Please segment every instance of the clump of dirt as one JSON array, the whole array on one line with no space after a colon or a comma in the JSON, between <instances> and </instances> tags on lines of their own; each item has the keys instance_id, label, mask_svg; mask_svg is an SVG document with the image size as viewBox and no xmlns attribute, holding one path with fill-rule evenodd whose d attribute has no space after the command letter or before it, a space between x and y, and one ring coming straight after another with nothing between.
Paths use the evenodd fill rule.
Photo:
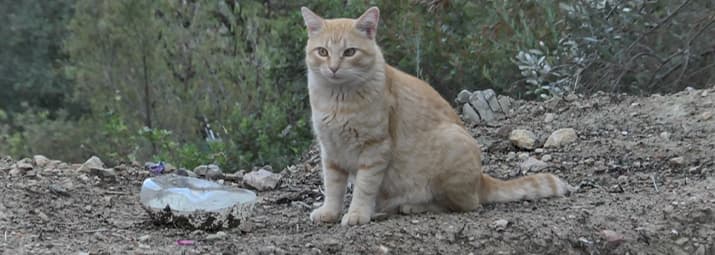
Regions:
<instances>
[{"instance_id":1,"label":"clump of dirt","mask_svg":"<svg viewBox=\"0 0 715 255\"><path fill-rule=\"evenodd\" d=\"M684 91L674 95L641 97L604 94L544 102L521 102L505 121L469 127L483 146L485 171L492 176L506 179L532 173L519 167L528 158L535 158L548 164L538 171L556 174L580 189L569 197L486 205L475 212L446 214L392 215L361 226L316 225L309 222L308 213L322 201L319 159L316 147L307 153L303 162L284 170L284 178L276 190L258 193L259 199L252 218L238 227L217 234L155 225L140 205L138 198L141 182L150 175L138 165L115 166L116 177L107 179L76 171L79 166L55 162L36 164L4 158L0 163L0 254L204 254L211 253L244 254L696 254L715 254L715 119L711 116L715 108L715 89ZM526 129L536 134L542 144L554 130L571 127L577 131L578 140L563 147L523 151L513 147L503 135L516 127ZM243 186L239 183L226 181L227 185Z\"/></svg>"}]
</instances>

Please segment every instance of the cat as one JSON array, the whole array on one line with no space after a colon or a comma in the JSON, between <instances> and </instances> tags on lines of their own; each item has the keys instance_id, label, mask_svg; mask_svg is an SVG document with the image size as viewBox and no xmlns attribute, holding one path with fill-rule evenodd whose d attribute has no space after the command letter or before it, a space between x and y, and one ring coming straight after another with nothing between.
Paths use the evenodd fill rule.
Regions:
<instances>
[{"instance_id":1,"label":"cat","mask_svg":"<svg viewBox=\"0 0 715 255\"><path fill-rule=\"evenodd\" d=\"M480 147L464 126L458 115L445 99L427 83L386 63L376 39L380 10L376 7L371 7L357 19L323 19L305 6L301 10L308 36L305 54L312 127L320 148L325 196L323 205L310 213L310 220L316 223L336 223L342 212L348 180L353 184L353 196L347 212L340 220L341 225L355 225L368 223L378 213L464 212L476 209L483 203L513 201L565 195L575 190L568 183L551 174L537 174L506 181L499 180L482 173Z\"/></svg>"}]
</instances>

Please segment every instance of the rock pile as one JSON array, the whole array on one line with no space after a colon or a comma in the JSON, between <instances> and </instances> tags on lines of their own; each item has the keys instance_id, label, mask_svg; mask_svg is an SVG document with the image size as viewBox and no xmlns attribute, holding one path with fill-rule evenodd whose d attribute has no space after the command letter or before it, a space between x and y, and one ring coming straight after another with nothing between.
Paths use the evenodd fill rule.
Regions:
<instances>
[{"instance_id":1,"label":"rock pile","mask_svg":"<svg viewBox=\"0 0 715 255\"><path fill-rule=\"evenodd\" d=\"M478 124L502 119L508 116L515 101L510 97L498 95L492 89L470 92L463 89L457 96L456 101L461 107L462 118L467 122Z\"/></svg>"}]
</instances>

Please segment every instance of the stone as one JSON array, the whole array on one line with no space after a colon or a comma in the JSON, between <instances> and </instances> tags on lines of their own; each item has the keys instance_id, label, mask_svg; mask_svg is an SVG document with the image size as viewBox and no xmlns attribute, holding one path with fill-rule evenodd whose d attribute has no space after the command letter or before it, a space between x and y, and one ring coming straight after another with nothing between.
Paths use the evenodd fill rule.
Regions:
<instances>
[{"instance_id":1,"label":"stone","mask_svg":"<svg viewBox=\"0 0 715 255\"><path fill-rule=\"evenodd\" d=\"M223 175L223 173L219 166L214 164L210 164L207 166L207 170L205 174L205 175L208 179L212 179L213 180L221 178Z\"/></svg>"},{"instance_id":2,"label":"stone","mask_svg":"<svg viewBox=\"0 0 715 255\"><path fill-rule=\"evenodd\" d=\"M577 139L576 131L572 128L563 128L553 132L548 138L543 147L551 148L549 147L559 147L575 142Z\"/></svg>"},{"instance_id":3,"label":"stone","mask_svg":"<svg viewBox=\"0 0 715 255\"><path fill-rule=\"evenodd\" d=\"M610 230L602 230L601 232L600 230L601 237L606 240L607 245L612 246L617 246L621 244L625 239L623 235L614 231Z\"/></svg>"},{"instance_id":4,"label":"stone","mask_svg":"<svg viewBox=\"0 0 715 255\"><path fill-rule=\"evenodd\" d=\"M663 131L665 132L661 132L659 136L663 139L668 140L670 140L671 134L672 133L667 132Z\"/></svg>"},{"instance_id":5,"label":"stone","mask_svg":"<svg viewBox=\"0 0 715 255\"><path fill-rule=\"evenodd\" d=\"M498 102L501 108L501 112L507 115L509 114L512 108L512 105L514 105L514 102L512 98L507 96L500 96L502 95L498 96Z\"/></svg>"},{"instance_id":6,"label":"stone","mask_svg":"<svg viewBox=\"0 0 715 255\"><path fill-rule=\"evenodd\" d=\"M48 187L49 191L55 194L63 196L70 196L70 194L65 187L62 186L58 184L50 184Z\"/></svg>"},{"instance_id":7,"label":"stone","mask_svg":"<svg viewBox=\"0 0 715 255\"><path fill-rule=\"evenodd\" d=\"M195 168L194 168L193 172L197 175L202 177L205 176L209 168L207 165L200 165Z\"/></svg>"},{"instance_id":8,"label":"stone","mask_svg":"<svg viewBox=\"0 0 715 255\"><path fill-rule=\"evenodd\" d=\"M709 111L705 111L707 112L703 112L700 117L703 121L707 121L709 120L713 117L713 113Z\"/></svg>"},{"instance_id":9,"label":"stone","mask_svg":"<svg viewBox=\"0 0 715 255\"><path fill-rule=\"evenodd\" d=\"M541 158L542 161L546 161L547 162L552 160L553 159L551 155L545 154L547 155L543 155Z\"/></svg>"},{"instance_id":10,"label":"stone","mask_svg":"<svg viewBox=\"0 0 715 255\"><path fill-rule=\"evenodd\" d=\"M471 105L478 114L483 121L488 122L496 119L502 115L502 110L500 106L495 92L490 89L486 89L488 90L476 91L472 93L469 99Z\"/></svg>"},{"instance_id":11,"label":"stone","mask_svg":"<svg viewBox=\"0 0 715 255\"><path fill-rule=\"evenodd\" d=\"M533 172L538 172L548 167L549 165L545 162L537 159L533 157L529 157L529 158L520 164L520 170L521 168L523 174L530 171Z\"/></svg>"},{"instance_id":12,"label":"stone","mask_svg":"<svg viewBox=\"0 0 715 255\"><path fill-rule=\"evenodd\" d=\"M496 132L498 137L505 138L503 139L508 139L510 134L511 133L513 129L512 127L508 125L504 125L504 126L499 127Z\"/></svg>"},{"instance_id":13,"label":"stone","mask_svg":"<svg viewBox=\"0 0 715 255\"><path fill-rule=\"evenodd\" d=\"M20 175L23 174L23 170L22 170L18 168L14 168L9 171L9 173L10 175L15 177Z\"/></svg>"},{"instance_id":14,"label":"stone","mask_svg":"<svg viewBox=\"0 0 715 255\"><path fill-rule=\"evenodd\" d=\"M89 175L94 176L100 177L102 179L109 179L113 180L115 179L117 175L114 169L108 168L94 168L94 167L90 169L89 174Z\"/></svg>"},{"instance_id":15,"label":"stone","mask_svg":"<svg viewBox=\"0 0 715 255\"><path fill-rule=\"evenodd\" d=\"M706 249L704 245L701 245L701 246L697 248L697 250L692 254L697 255L705 255L706 253ZM715 249L714 247L713 249Z\"/></svg>"},{"instance_id":16,"label":"stone","mask_svg":"<svg viewBox=\"0 0 715 255\"><path fill-rule=\"evenodd\" d=\"M151 239L151 235L144 235L142 236L141 236L137 239L141 242L144 242L149 240Z\"/></svg>"},{"instance_id":17,"label":"stone","mask_svg":"<svg viewBox=\"0 0 715 255\"><path fill-rule=\"evenodd\" d=\"M76 177L78 178L78 179L85 183L89 182L90 180L90 179L86 174L82 174Z\"/></svg>"},{"instance_id":18,"label":"stone","mask_svg":"<svg viewBox=\"0 0 715 255\"><path fill-rule=\"evenodd\" d=\"M578 100L578 96L575 94L571 94L567 95L564 99L565 101L570 102Z\"/></svg>"},{"instance_id":19,"label":"stone","mask_svg":"<svg viewBox=\"0 0 715 255\"><path fill-rule=\"evenodd\" d=\"M494 221L491 225L491 227L497 231L501 231L505 230L509 223L508 221L503 219L501 219Z\"/></svg>"},{"instance_id":20,"label":"stone","mask_svg":"<svg viewBox=\"0 0 715 255\"><path fill-rule=\"evenodd\" d=\"M238 183L242 180L245 173L245 170L240 170L233 173L228 173L224 174L224 179L231 182Z\"/></svg>"},{"instance_id":21,"label":"stone","mask_svg":"<svg viewBox=\"0 0 715 255\"><path fill-rule=\"evenodd\" d=\"M102 169L104 168L104 164L99 157L95 156L92 156L84 163L77 169L77 171L82 172L89 172L93 168Z\"/></svg>"},{"instance_id":22,"label":"stone","mask_svg":"<svg viewBox=\"0 0 715 255\"><path fill-rule=\"evenodd\" d=\"M546 113L544 117L544 122L546 123L550 123L555 119L555 115L552 113Z\"/></svg>"},{"instance_id":23,"label":"stone","mask_svg":"<svg viewBox=\"0 0 715 255\"><path fill-rule=\"evenodd\" d=\"M516 146L523 149L534 149L536 144L536 136L533 132L523 129L516 129L511 132L509 136L509 140Z\"/></svg>"},{"instance_id":24,"label":"stone","mask_svg":"<svg viewBox=\"0 0 715 255\"><path fill-rule=\"evenodd\" d=\"M207 235L206 240L212 241L215 240L219 240L224 239L228 236L227 235L224 231L222 231L215 232L217 233Z\"/></svg>"},{"instance_id":25,"label":"stone","mask_svg":"<svg viewBox=\"0 0 715 255\"><path fill-rule=\"evenodd\" d=\"M621 183L627 183L628 181L628 177L625 175L620 175L617 179L618 182Z\"/></svg>"},{"instance_id":26,"label":"stone","mask_svg":"<svg viewBox=\"0 0 715 255\"><path fill-rule=\"evenodd\" d=\"M244 175L243 179L245 184L258 190L261 191L271 190L276 188L282 177L282 175L273 173L262 168L256 171L253 171Z\"/></svg>"},{"instance_id":27,"label":"stone","mask_svg":"<svg viewBox=\"0 0 715 255\"><path fill-rule=\"evenodd\" d=\"M678 239L674 242L678 245L681 246L685 244L689 241L689 238L685 237L683 237Z\"/></svg>"},{"instance_id":28,"label":"stone","mask_svg":"<svg viewBox=\"0 0 715 255\"><path fill-rule=\"evenodd\" d=\"M542 148L538 148L534 150L535 153L540 154L545 152L546 151Z\"/></svg>"},{"instance_id":29,"label":"stone","mask_svg":"<svg viewBox=\"0 0 715 255\"><path fill-rule=\"evenodd\" d=\"M469 99L472 93L466 90L463 90L459 92L455 100L458 104L465 104L469 102Z\"/></svg>"},{"instance_id":30,"label":"stone","mask_svg":"<svg viewBox=\"0 0 715 255\"><path fill-rule=\"evenodd\" d=\"M463 118L466 122L473 123L480 123L481 119L478 113L473 109L471 105L467 104L463 104L462 114Z\"/></svg>"},{"instance_id":31,"label":"stone","mask_svg":"<svg viewBox=\"0 0 715 255\"><path fill-rule=\"evenodd\" d=\"M20 161L16 163L16 168L20 169L21 170L29 170L33 169L33 168L32 164L27 162L28 161Z\"/></svg>"},{"instance_id":32,"label":"stone","mask_svg":"<svg viewBox=\"0 0 715 255\"><path fill-rule=\"evenodd\" d=\"M51 161L50 159L42 155L37 155L33 156L33 161L34 165L40 167L44 167L48 165Z\"/></svg>"},{"instance_id":33,"label":"stone","mask_svg":"<svg viewBox=\"0 0 715 255\"><path fill-rule=\"evenodd\" d=\"M197 174L192 171L182 168L181 168L176 171L177 176L178 175L183 176L193 177L197 177Z\"/></svg>"},{"instance_id":34,"label":"stone","mask_svg":"<svg viewBox=\"0 0 715 255\"><path fill-rule=\"evenodd\" d=\"M678 156L680 157L674 157L669 160L669 163L673 166L681 166L685 164L685 159L686 158Z\"/></svg>"},{"instance_id":35,"label":"stone","mask_svg":"<svg viewBox=\"0 0 715 255\"><path fill-rule=\"evenodd\" d=\"M517 156L518 159L521 160L525 160L529 158L529 153L523 152L524 153L519 153Z\"/></svg>"}]
</instances>

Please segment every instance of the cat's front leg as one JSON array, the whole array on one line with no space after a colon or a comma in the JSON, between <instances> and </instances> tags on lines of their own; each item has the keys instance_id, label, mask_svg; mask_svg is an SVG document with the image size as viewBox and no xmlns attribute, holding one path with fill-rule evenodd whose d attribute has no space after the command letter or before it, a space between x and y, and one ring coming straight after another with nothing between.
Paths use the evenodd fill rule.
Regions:
<instances>
[{"instance_id":1,"label":"cat's front leg","mask_svg":"<svg viewBox=\"0 0 715 255\"><path fill-rule=\"evenodd\" d=\"M353 197L347 213L342 217L341 225L355 225L368 223L370 221L376 205L376 199L384 178L385 172L389 164L389 156L390 144L388 139L377 143L373 144L364 150L360 157L358 170L354 182Z\"/></svg>"},{"instance_id":2,"label":"cat's front leg","mask_svg":"<svg viewBox=\"0 0 715 255\"><path fill-rule=\"evenodd\" d=\"M348 172L341 167L337 163L323 158L322 166L323 164L323 172L325 191L325 200L322 206L311 213L310 216L311 221L318 223L328 223L337 222L339 216L342 210L346 189L348 177Z\"/></svg>"}]
</instances>

